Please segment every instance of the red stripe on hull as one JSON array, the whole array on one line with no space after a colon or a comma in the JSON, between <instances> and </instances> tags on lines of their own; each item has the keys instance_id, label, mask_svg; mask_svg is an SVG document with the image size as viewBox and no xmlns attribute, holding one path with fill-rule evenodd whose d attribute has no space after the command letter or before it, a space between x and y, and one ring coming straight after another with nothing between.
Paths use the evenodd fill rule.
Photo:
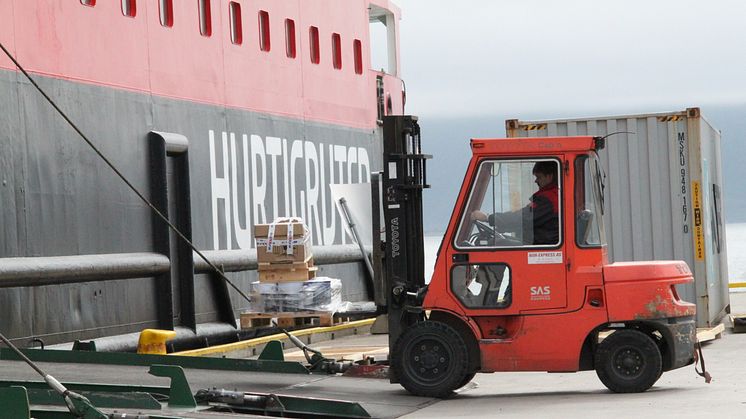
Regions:
<instances>
[{"instance_id":1,"label":"red stripe on hull","mask_svg":"<svg viewBox=\"0 0 746 419\"><path fill-rule=\"evenodd\" d=\"M0 1L0 39L27 69L38 74L192 101L359 128L376 127L376 72L366 71L362 76L354 72L353 41L360 38L363 45L364 66L369 67L368 2L362 0L242 1L243 44L231 44L227 1L212 1L212 37L200 35L198 1L174 1L174 25L169 28L161 26L157 1L137 1L137 17L123 17L119 1L97 2L95 7L82 6L78 1L50 2L34 2L23 0ZM268 11L272 38L272 48L268 53L259 49L259 10ZM286 17L296 21L297 59L286 57L284 25ZM401 113L401 80L386 76L386 92L392 97L393 113ZM310 63L308 27L319 27L321 64ZM342 70L335 70L332 65L331 36L334 32L342 34ZM12 69L12 65L6 57L0 57L0 67ZM383 2L388 7L398 16L398 9Z\"/></svg>"}]
</instances>

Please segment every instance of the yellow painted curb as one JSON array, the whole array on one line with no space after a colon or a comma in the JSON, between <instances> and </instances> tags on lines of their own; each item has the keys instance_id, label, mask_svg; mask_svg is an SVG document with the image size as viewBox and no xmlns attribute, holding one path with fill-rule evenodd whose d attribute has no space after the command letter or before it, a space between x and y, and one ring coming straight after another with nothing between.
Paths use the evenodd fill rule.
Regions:
<instances>
[{"instance_id":1,"label":"yellow painted curb","mask_svg":"<svg viewBox=\"0 0 746 419\"><path fill-rule=\"evenodd\" d=\"M205 356L214 355L251 348L255 346L262 345L274 340L278 340L287 339L287 336L283 333L271 335L253 339L210 347L172 353L168 355L183 356ZM294 336L299 337L311 334L318 333L333 332L358 327L362 327L371 325L375 322L374 318L370 319L360 320L338 325L326 327L320 327L291 332Z\"/></svg>"},{"instance_id":2,"label":"yellow painted curb","mask_svg":"<svg viewBox=\"0 0 746 419\"><path fill-rule=\"evenodd\" d=\"M729 283L729 288L746 288L746 282L731 282L733 283Z\"/></svg>"}]
</instances>

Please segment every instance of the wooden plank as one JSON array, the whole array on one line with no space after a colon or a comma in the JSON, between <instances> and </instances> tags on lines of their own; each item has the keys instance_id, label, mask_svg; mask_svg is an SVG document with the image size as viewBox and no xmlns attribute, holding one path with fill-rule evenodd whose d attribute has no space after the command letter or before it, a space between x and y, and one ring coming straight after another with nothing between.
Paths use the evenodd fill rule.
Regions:
<instances>
[{"instance_id":1,"label":"wooden plank","mask_svg":"<svg viewBox=\"0 0 746 419\"><path fill-rule=\"evenodd\" d=\"M296 312L274 313L250 313L241 313L240 318L241 328L246 329L270 326L273 319L277 321L278 327L285 328L289 328L308 325L329 326L333 325L335 321L331 312Z\"/></svg>"},{"instance_id":2,"label":"wooden plank","mask_svg":"<svg viewBox=\"0 0 746 419\"><path fill-rule=\"evenodd\" d=\"M725 330L725 326L722 323L710 328L697 328L697 338L700 343L718 339L722 336L722 332Z\"/></svg>"}]
</instances>

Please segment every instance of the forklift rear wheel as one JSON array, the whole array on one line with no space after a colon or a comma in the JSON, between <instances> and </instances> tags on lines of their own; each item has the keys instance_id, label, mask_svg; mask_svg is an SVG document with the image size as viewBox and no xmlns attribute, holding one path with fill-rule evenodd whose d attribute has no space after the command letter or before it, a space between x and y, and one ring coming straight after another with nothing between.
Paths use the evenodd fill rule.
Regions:
<instances>
[{"instance_id":1,"label":"forklift rear wheel","mask_svg":"<svg viewBox=\"0 0 746 419\"><path fill-rule=\"evenodd\" d=\"M642 392L652 387L662 373L662 357L658 347L651 337L637 330L620 330L611 334L599 344L595 356L595 367L598 377L607 388L618 393L629 393Z\"/></svg>"},{"instance_id":2,"label":"forklift rear wheel","mask_svg":"<svg viewBox=\"0 0 746 419\"><path fill-rule=\"evenodd\" d=\"M435 321L424 321L409 327L396 342L392 355L391 363L403 387L413 394L428 397L445 397L468 382L469 375L469 356L467 347L461 336L449 325Z\"/></svg>"}]
</instances>

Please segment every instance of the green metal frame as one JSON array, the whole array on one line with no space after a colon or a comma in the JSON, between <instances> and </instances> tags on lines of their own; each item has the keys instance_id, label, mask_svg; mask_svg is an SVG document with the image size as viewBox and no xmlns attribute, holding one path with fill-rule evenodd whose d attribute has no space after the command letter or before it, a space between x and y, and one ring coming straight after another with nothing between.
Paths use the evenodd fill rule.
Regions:
<instances>
[{"instance_id":1,"label":"green metal frame","mask_svg":"<svg viewBox=\"0 0 746 419\"><path fill-rule=\"evenodd\" d=\"M129 393L144 393L160 395L168 398L170 394L169 388L164 386L142 386L126 385L104 384L70 383L61 383L69 390L80 393L89 392ZM49 385L45 382L41 381L26 381L20 380L16 381L6 380L0 381L0 389L12 387L23 387L30 391L35 390L45 390L49 389Z\"/></svg>"},{"instance_id":2,"label":"green metal frame","mask_svg":"<svg viewBox=\"0 0 746 419\"><path fill-rule=\"evenodd\" d=\"M148 394L137 392L118 393L105 391L113 389L122 389L122 386L99 385L97 391L81 393L88 399L84 402L77 400L73 401L80 416L73 415L68 411L61 397L53 391L35 388L29 391L23 387L11 386L0 388L0 403L3 419L28 419L32 417L39 419L104 419L108 417L100 409L163 410L162 405ZM217 404L209 404L197 405L193 396L188 391L184 393L184 386L188 389L185 377L179 367L167 366L156 366L155 371L158 376L172 377L171 393L175 395L169 401L167 411L177 411L178 416L155 415L149 414L150 418L173 419L182 419L189 418L189 413L230 411L236 414L260 414L274 416L283 416L290 414L316 417L363 418L370 418L369 414L359 403L342 401L269 394L262 394L270 399L264 408ZM177 388L182 389L180 394Z\"/></svg>"},{"instance_id":3,"label":"green metal frame","mask_svg":"<svg viewBox=\"0 0 746 419\"><path fill-rule=\"evenodd\" d=\"M149 374L160 377L167 377L171 379L170 394L168 406L174 408L186 408L195 409L197 405L183 370L181 367L169 365L154 365L150 367Z\"/></svg>"},{"instance_id":4,"label":"green metal frame","mask_svg":"<svg viewBox=\"0 0 746 419\"><path fill-rule=\"evenodd\" d=\"M7 388L0 388L0 406L2 406L3 416L8 419L29 419L30 415L29 402L27 393L25 388L16 386L12 386Z\"/></svg>"},{"instance_id":5,"label":"green metal frame","mask_svg":"<svg viewBox=\"0 0 746 419\"><path fill-rule=\"evenodd\" d=\"M128 392L124 393L116 392L92 391L85 391L78 393L87 398L93 406L104 408L119 408L142 409L161 410L161 403L148 393L134 392ZM27 389L29 404L36 405L67 406L63 397L53 390L49 389Z\"/></svg>"},{"instance_id":6,"label":"green metal frame","mask_svg":"<svg viewBox=\"0 0 746 419\"><path fill-rule=\"evenodd\" d=\"M301 397L278 395L269 395L276 399L280 404L282 410L275 409L258 412L266 414L273 413L314 415L322 417L361 418L371 418L370 414L357 402L349 402L336 400L312 399Z\"/></svg>"},{"instance_id":7,"label":"green metal frame","mask_svg":"<svg viewBox=\"0 0 746 419\"><path fill-rule=\"evenodd\" d=\"M171 378L170 387L112 385L108 384L62 384L69 390L75 392L86 398L88 402L77 403L75 399L71 401L82 411L91 411L92 406L104 408L161 410L163 405L152 394L159 395L168 400L168 408L194 410L197 406L182 368L178 366L162 365L152 365L149 372L152 376ZM46 382L18 381L0 381L0 406L8 405L13 414L9 417L22 417L24 405L28 410L28 405L62 406L67 407L65 400L60 394L50 388ZM87 416L98 417L93 412Z\"/></svg>"},{"instance_id":8,"label":"green metal frame","mask_svg":"<svg viewBox=\"0 0 746 419\"><path fill-rule=\"evenodd\" d=\"M278 341L269 341L265 346L263 350L260 354L258 358L259 360L268 361L277 361L284 362L284 355L282 343Z\"/></svg>"},{"instance_id":9,"label":"green metal frame","mask_svg":"<svg viewBox=\"0 0 746 419\"><path fill-rule=\"evenodd\" d=\"M79 364L95 364L141 366L150 366L149 374L172 379L169 387L102 384L68 383L63 384L68 390L79 394L78 398L70 398L78 415L73 414L68 411L63 397L48 387L47 383L31 381L0 381L0 402L2 418L13 419L46 418L65 419L69 418L100 419L108 417L98 408L161 411L176 411L179 416L149 416L153 418L166 418L177 419L189 417L189 412L226 411L248 414L256 413L281 416L287 414L321 417L370 418L369 414L359 403L343 401L270 394L246 393L267 398L265 407L228 405L222 403L203 401L198 405L186 379L183 368L190 368L237 371L309 374L309 370L300 363L284 361L281 344L277 342L271 342L257 360L190 357L158 355L142 355L127 353L105 353L99 352L26 349L21 351L33 361ZM0 360L20 360L17 354L8 349L0 348ZM168 398L167 408L163 406L163 401Z\"/></svg>"},{"instance_id":10,"label":"green metal frame","mask_svg":"<svg viewBox=\"0 0 746 419\"><path fill-rule=\"evenodd\" d=\"M182 356L124 353L81 351L23 349L22 351L30 360L38 362L96 364L136 366L167 365L179 366L183 368L204 369L231 371L266 372L302 374L310 374L309 370L302 364L298 362L281 361L260 359L256 360L229 358L194 357ZM16 353L6 348L0 348L0 360L21 360Z\"/></svg>"}]
</instances>

